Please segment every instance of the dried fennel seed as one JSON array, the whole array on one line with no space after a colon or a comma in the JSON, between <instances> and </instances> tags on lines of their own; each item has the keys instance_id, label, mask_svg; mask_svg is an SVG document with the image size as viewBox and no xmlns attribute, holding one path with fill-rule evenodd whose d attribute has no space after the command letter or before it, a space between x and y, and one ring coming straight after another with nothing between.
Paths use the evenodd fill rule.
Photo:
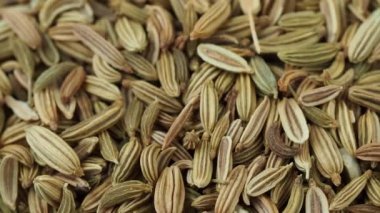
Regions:
<instances>
[{"instance_id":1,"label":"dried fennel seed","mask_svg":"<svg viewBox=\"0 0 380 213\"><path fill-rule=\"evenodd\" d=\"M311 0L275 1L245 0L50 0L44 1L0 0L0 107L0 212L59 212L156 212L160 213L207 212L223 213L246 212L378 212L380 203L380 46L380 1Z\"/></svg>"}]
</instances>

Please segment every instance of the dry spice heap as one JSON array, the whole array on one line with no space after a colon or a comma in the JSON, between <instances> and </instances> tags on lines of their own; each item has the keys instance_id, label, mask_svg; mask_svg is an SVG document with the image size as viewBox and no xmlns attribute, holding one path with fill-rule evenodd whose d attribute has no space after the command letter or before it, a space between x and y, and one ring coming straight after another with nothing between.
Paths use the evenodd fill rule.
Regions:
<instances>
[{"instance_id":1,"label":"dry spice heap","mask_svg":"<svg viewBox=\"0 0 380 213\"><path fill-rule=\"evenodd\" d=\"M0 2L0 212L63 213L86 212L151 212L166 213L199 212L231 213L262 212L275 213L322 212L380 212L380 62L380 1L355 0L92 0L4 0Z\"/></svg>"}]
</instances>

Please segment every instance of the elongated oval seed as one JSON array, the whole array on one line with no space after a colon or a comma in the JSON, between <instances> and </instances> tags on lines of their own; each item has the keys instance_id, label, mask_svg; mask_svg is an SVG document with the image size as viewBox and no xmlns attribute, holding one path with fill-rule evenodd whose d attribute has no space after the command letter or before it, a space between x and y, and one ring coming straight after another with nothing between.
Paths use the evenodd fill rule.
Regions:
<instances>
[{"instance_id":1,"label":"elongated oval seed","mask_svg":"<svg viewBox=\"0 0 380 213\"><path fill-rule=\"evenodd\" d=\"M379 212L380 211L380 207L370 204L355 204L357 205L352 205L346 208L347 211L351 213L355 213L357 212L364 213L368 213Z\"/></svg>"},{"instance_id":2,"label":"elongated oval seed","mask_svg":"<svg viewBox=\"0 0 380 213\"><path fill-rule=\"evenodd\" d=\"M2 10L1 14L3 18L9 25L22 41L26 43L30 48L35 49L41 45L41 40L42 42L41 36L35 24L33 23L31 18L21 12L13 10L12 11L8 10Z\"/></svg>"},{"instance_id":3,"label":"elongated oval seed","mask_svg":"<svg viewBox=\"0 0 380 213\"><path fill-rule=\"evenodd\" d=\"M261 102L252 115L240 138L239 142L236 146L236 151L240 151L248 147L253 143L255 143L263 128L269 114L270 106L270 102L269 97L265 96L263 101Z\"/></svg>"},{"instance_id":4,"label":"elongated oval seed","mask_svg":"<svg viewBox=\"0 0 380 213\"><path fill-rule=\"evenodd\" d=\"M231 137L227 136L222 138L220 144L218 152L216 170L216 176L217 180L221 183L219 186L219 188L223 186L224 182L228 181L227 180L228 175L232 169L233 165L232 150L232 142Z\"/></svg>"},{"instance_id":5,"label":"elongated oval seed","mask_svg":"<svg viewBox=\"0 0 380 213\"><path fill-rule=\"evenodd\" d=\"M144 177L149 183L154 184L157 180L159 176L158 169L158 164L157 160L159 156L160 152L160 147L157 143L152 143L144 148L141 153L140 158L140 165L142 173Z\"/></svg>"},{"instance_id":6,"label":"elongated oval seed","mask_svg":"<svg viewBox=\"0 0 380 213\"><path fill-rule=\"evenodd\" d=\"M117 158L119 153L118 154L118 150L114 141L111 137L108 131L102 131L104 132L100 132L98 136L99 138L99 146L100 152L103 158L106 160L114 163L117 164L119 163Z\"/></svg>"},{"instance_id":7,"label":"elongated oval seed","mask_svg":"<svg viewBox=\"0 0 380 213\"><path fill-rule=\"evenodd\" d=\"M192 40L200 38L207 38L214 34L218 27L220 27L228 18L231 12L231 7L230 2L226 1L217 1L201 16L195 24L191 33L190 34L190 39Z\"/></svg>"},{"instance_id":8,"label":"elongated oval seed","mask_svg":"<svg viewBox=\"0 0 380 213\"><path fill-rule=\"evenodd\" d=\"M155 100L155 101L149 104L145 109L141 119L140 126L140 133L143 144L147 146L147 145L151 144L151 138L153 130L154 124L156 121L160 111L160 106L158 100Z\"/></svg>"},{"instance_id":9,"label":"elongated oval seed","mask_svg":"<svg viewBox=\"0 0 380 213\"><path fill-rule=\"evenodd\" d=\"M74 68L65 78L62 83L60 89L60 94L61 98L64 103L68 103L73 96L78 92L86 78L86 73L83 67L81 66L77 66L79 67Z\"/></svg>"},{"instance_id":10,"label":"elongated oval seed","mask_svg":"<svg viewBox=\"0 0 380 213\"><path fill-rule=\"evenodd\" d=\"M143 81L136 81L124 80L123 82L123 86L128 88L129 87L138 99L148 104L152 103L153 101L157 99L160 103L161 106L161 110L170 113L176 113L182 110L182 106L180 102L174 98L170 97L159 88L147 82Z\"/></svg>"},{"instance_id":11,"label":"elongated oval seed","mask_svg":"<svg viewBox=\"0 0 380 213\"><path fill-rule=\"evenodd\" d=\"M323 191L319 188L313 180L310 180L309 187L306 194L305 201L305 212L308 213L313 213L317 212L322 213L329 213L329 206L327 198Z\"/></svg>"},{"instance_id":12,"label":"elongated oval seed","mask_svg":"<svg viewBox=\"0 0 380 213\"><path fill-rule=\"evenodd\" d=\"M209 194L201 195L197 197L192 201L191 206L198 210L212 210L215 205L217 199L219 195L219 193L211 193L213 194Z\"/></svg>"},{"instance_id":13,"label":"elongated oval seed","mask_svg":"<svg viewBox=\"0 0 380 213\"><path fill-rule=\"evenodd\" d=\"M129 178L132 174L133 173L135 168L138 163L142 149L142 147L138 140L136 138L132 138L131 141L125 144L120 151L119 158L119 163L115 166L114 171L112 174L113 179L113 183L119 183L123 182Z\"/></svg>"},{"instance_id":14,"label":"elongated oval seed","mask_svg":"<svg viewBox=\"0 0 380 213\"><path fill-rule=\"evenodd\" d=\"M198 102L199 98L200 97L194 97L191 101L187 103L180 113L173 122L168 130L163 142L162 149L169 147L171 143L182 129L185 124L193 113L194 105Z\"/></svg>"},{"instance_id":15,"label":"elongated oval seed","mask_svg":"<svg viewBox=\"0 0 380 213\"><path fill-rule=\"evenodd\" d=\"M251 59L250 64L254 73L250 77L254 80L255 84L262 93L269 96L272 95L276 100L278 96L277 81L272 71L265 61L261 57L257 56Z\"/></svg>"},{"instance_id":16,"label":"elongated oval seed","mask_svg":"<svg viewBox=\"0 0 380 213\"><path fill-rule=\"evenodd\" d=\"M283 99L283 100L278 103L278 111L282 125L287 136L290 140L296 143L304 143L309 137L309 130L306 121L305 117L301 109L295 100L291 98L290 99L286 98Z\"/></svg>"},{"instance_id":17,"label":"elongated oval seed","mask_svg":"<svg viewBox=\"0 0 380 213\"><path fill-rule=\"evenodd\" d=\"M219 46L212 44L200 44L197 48L197 52L200 57L206 62L211 64L226 71L237 73L248 73L252 74L253 72L249 65L248 65L247 61L235 53L229 50Z\"/></svg>"},{"instance_id":18,"label":"elongated oval seed","mask_svg":"<svg viewBox=\"0 0 380 213\"><path fill-rule=\"evenodd\" d=\"M299 145L299 149L300 149L299 153L295 156L294 157L294 161L296 168L305 173L305 177L308 181L310 174L310 170L312 166L311 158L309 148L309 142L307 141L303 144Z\"/></svg>"},{"instance_id":19,"label":"elongated oval seed","mask_svg":"<svg viewBox=\"0 0 380 213\"><path fill-rule=\"evenodd\" d=\"M247 179L248 183L246 186L248 195L254 197L261 195L266 192L273 188L282 180L283 180L293 165L293 163L292 163L285 166L281 166L280 168L272 168L266 169L255 176L252 179L248 180Z\"/></svg>"},{"instance_id":20,"label":"elongated oval seed","mask_svg":"<svg viewBox=\"0 0 380 213\"><path fill-rule=\"evenodd\" d=\"M121 93L118 87L111 83L101 78L95 76L89 75L85 77L84 85L84 89L89 93L99 97L105 100L112 101L114 101L121 98Z\"/></svg>"},{"instance_id":21,"label":"elongated oval seed","mask_svg":"<svg viewBox=\"0 0 380 213\"><path fill-rule=\"evenodd\" d=\"M67 74L70 70L71 71L78 66L74 63L69 61L66 61L52 66L45 70L36 80L34 84L34 91L37 92L42 90L46 88L56 82L56 80L61 78Z\"/></svg>"},{"instance_id":22,"label":"elongated oval seed","mask_svg":"<svg viewBox=\"0 0 380 213\"><path fill-rule=\"evenodd\" d=\"M216 124L212 135L211 136L210 140L211 146L210 155L213 160L217 155L217 151L221 142L222 139L226 134L228 130L230 122L230 113L228 112L223 115ZM231 141L231 148L233 144L232 143L232 138Z\"/></svg>"},{"instance_id":23,"label":"elongated oval seed","mask_svg":"<svg viewBox=\"0 0 380 213\"><path fill-rule=\"evenodd\" d=\"M83 176L83 171L81 167L79 158L75 152L64 140L54 133L47 129L43 127L37 126L32 126L25 130L26 134L26 139L29 145L35 154L45 163L52 168L62 173L62 174L79 176Z\"/></svg>"},{"instance_id":24,"label":"elongated oval seed","mask_svg":"<svg viewBox=\"0 0 380 213\"><path fill-rule=\"evenodd\" d=\"M57 208L61 200L62 194L62 189L65 183L64 181L55 177L48 175L41 175L36 177L33 181L34 189L37 195L45 201L50 205L56 208Z\"/></svg>"},{"instance_id":25,"label":"elongated oval seed","mask_svg":"<svg viewBox=\"0 0 380 213\"><path fill-rule=\"evenodd\" d=\"M62 138L68 141L74 141L82 139L88 137L93 136L99 132L103 131L109 128L115 124L121 118L125 111L124 100L117 100L105 110L99 113L68 128L64 130L61 134Z\"/></svg>"},{"instance_id":26,"label":"elongated oval seed","mask_svg":"<svg viewBox=\"0 0 380 213\"><path fill-rule=\"evenodd\" d=\"M326 103L331 100L336 98L340 93L343 89L343 87L342 86L334 85L329 85L327 86L321 87L314 89L312 89L302 92L299 98L299 100L302 105L310 107L311 106L315 106Z\"/></svg>"},{"instance_id":27,"label":"elongated oval seed","mask_svg":"<svg viewBox=\"0 0 380 213\"><path fill-rule=\"evenodd\" d=\"M183 212L185 197L185 189L182 175L180 169L176 166L170 166L172 167L165 168L162 172L157 182L155 190L154 198L154 202L155 210L159 213L167 213L165 212L179 213Z\"/></svg>"},{"instance_id":28,"label":"elongated oval seed","mask_svg":"<svg viewBox=\"0 0 380 213\"><path fill-rule=\"evenodd\" d=\"M227 178L227 184L221 187L221 189L215 205L215 213L227 213L234 212L235 207L238 203L241 192L243 191L245 182L247 178L247 171L244 165L240 165L240 166L235 167L229 174Z\"/></svg>"},{"instance_id":29,"label":"elongated oval seed","mask_svg":"<svg viewBox=\"0 0 380 213\"><path fill-rule=\"evenodd\" d=\"M20 118L26 121L34 121L39 119L39 118L36 112L32 109L30 107L26 102L21 101L17 100L11 96L6 96L5 98L5 102L7 106L11 109L12 109L13 113Z\"/></svg>"},{"instance_id":30,"label":"elongated oval seed","mask_svg":"<svg viewBox=\"0 0 380 213\"><path fill-rule=\"evenodd\" d=\"M0 194L4 203L10 208L13 210L16 210L16 202L18 195L18 182L19 168L18 161L11 156L6 156L1 160L0 167Z\"/></svg>"},{"instance_id":31,"label":"elongated oval seed","mask_svg":"<svg viewBox=\"0 0 380 213\"><path fill-rule=\"evenodd\" d=\"M351 181L340 190L332 200L330 204L329 210L333 211L336 210L341 210L350 205L353 200L360 194L365 187L368 181L372 174L372 170L367 170L364 174L356 178Z\"/></svg>"},{"instance_id":32,"label":"elongated oval seed","mask_svg":"<svg viewBox=\"0 0 380 213\"><path fill-rule=\"evenodd\" d=\"M211 180L212 176L213 167L213 163L210 157L210 150L211 146L207 140L202 140L201 142L195 150L194 154L193 165L192 175L192 179L195 185L199 188L203 188L209 184Z\"/></svg>"},{"instance_id":33,"label":"elongated oval seed","mask_svg":"<svg viewBox=\"0 0 380 213\"><path fill-rule=\"evenodd\" d=\"M318 67L323 66L334 58L340 47L339 44L333 43L318 43L294 49L292 48L278 52L278 57L284 62L295 66L308 67Z\"/></svg>"},{"instance_id":34,"label":"elongated oval seed","mask_svg":"<svg viewBox=\"0 0 380 213\"><path fill-rule=\"evenodd\" d=\"M377 112L380 112L380 99L378 93L379 95L380 89L380 84L370 84L368 85L355 85L350 87L348 93L348 97L350 101L354 103L371 109Z\"/></svg>"},{"instance_id":35,"label":"elongated oval seed","mask_svg":"<svg viewBox=\"0 0 380 213\"><path fill-rule=\"evenodd\" d=\"M161 84L162 88L168 96L173 97L178 97L180 94L180 90L179 83L177 80L175 65L175 63L173 55L170 51L165 51L161 52L160 56L156 64L156 67L158 75L159 80Z\"/></svg>"},{"instance_id":36,"label":"elongated oval seed","mask_svg":"<svg viewBox=\"0 0 380 213\"><path fill-rule=\"evenodd\" d=\"M286 206L283 212L284 213L299 213L301 210L303 205L304 199L304 193L302 177L300 174L294 181L293 188L292 186L290 197Z\"/></svg>"},{"instance_id":37,"label":"elongated oval seed","mask_svg":"<svg viewBox=\"0 0 380 213\"><path fill-rule=\"evenodd\" d=\"M71 212L75 211L75 204L74 195L72 191L68 188L68 184L66 182L63 188L62 197L62 199L60 205L57 211L57 213L64 213Z\"/></svg>"},{"instance_id":38,"label":"elongated oval seed","mask_svg":"<svg viewBox=\"0 0 380 213\"><path fill-rule=\"evenodd\" d=\"M146 47L148 43L147 42L146 34L144 30L143 25L137 22L128 19L124 17L117 19L115 26L115 30L120 40L121 45L127 50L131 52L139 52L143 51Z\"/></svg>"},{"instance_id":39,"label":"elongated oval seed","mask_svg":"<svg viewBox=\"0 0 380 213\"><path fill-rule=\"evenodd\" d=\"M218 115L219 104L217 91L216 90L212 81L208 81L210 82L207 82L203 85L200 97L200 118L202 125L205 130L205 134L209 137L213 131L215 125L217 121Z\"/></svg>"},{"instance_id":40,"label":"elongated oval seed","mask_svg":"<svg viewBox=\"0 0 380 213\"><path fill-rule=\"evenodd\" d=\"M337 146L335 142L328 132L322 128L315 126L310 126L311 131L310 144L314 152L316 158L319 164L327 174L327 177L330 178L335 185L340 185L341 181L340 173L342 172L343 168L343 161Z\"/></svg>"},{"instance_id":41,"label":"elongated oval seed","mask_svg":"<svg viewBox=\"0 0 380 213\"><path fill-rule=\"evenodd\" d=\"M130 180L122 183L115 184L109 188L107 190L103 195L101 199L98 207L98 211L103 211L108 208L122 203L125 201L132 200L141 197L141 195L152 192L152 186L150 185L137 180Z\"/></svg>"},{"instance_id":42,"label":"elongated oval seed","mask_svg":"<svg viewBox=\"0 0 380 213\"><path fill-rule=\"evenodd\" d=\"M120 51L116 49L113 45L96 32L90 27L86 25L82 24L77 24L72 27L73 32L81 41L96 54L103 58L108 63L116 68L120 69L127 72L131 72L131 68L128 64L123 56Z\"/></svg>"},{"instance_id":43,"label":"elongated oval seed","mask_svg":"<svg viewBox=\"0 0 380 213\"><path fill-rule=\"evenodd\" d=\"M361 159L359 160L367 161L380 162L380 143L372 143L361 146L359 149L356 150L355 154L356 158Z\"/></svg>"},{"instance_id":44,"label":"elongated oval seed","mask_svg":"<svg viewBox=\"0 0 380 213\"><path fill-rule=\"evenodd\" d=\"M376 177L372 177L368 180L366 188L366 193L370 201L377 206L379 206L380 204L380 180Z\"/></svg>"},{"instance_id":45,"label":"elongated oval seed","mask_svg":"<svg viewBox=\"0 0 380 213\"><path fill-rule=\"evenodd\" d=\"M256 94L255 85L252 81L249 75L245 74L240 74L238 77L235 85L238 93L236 99L236 106L239 117L241 119L244 121L248 121L250 117L254 112L256 107Z\"/></svg>"},{"instance_id":46,"label":"elongated oval seed","mask_svg":"<svg viewBox=\"0 0 380 213\"><path fill-rule=\"evenodd\" d=\"M380 30L377 26L380 24L380 10L377 9L361 24L355 34L351 40L348 45L348 57L351 62L356 63L363 61L370 55L372 51L375 46L380 40Z\"/></svg>"},{"instance_id":47,"label":"elongated oval seed","mask_svg":"<svg viewBox=\"0 0 380 213\"><path fill-rule=\"evenodd\" d=\"M354 131L353 124L355 121L352 115L353 112L348 107L346 103L342 101L338 101L337 104L338 105L337 110L337 118L339 126L337 130L342 146L352 155L354 155L357 147L356 142L355 132Z\"/></svg>"}]
</instances>

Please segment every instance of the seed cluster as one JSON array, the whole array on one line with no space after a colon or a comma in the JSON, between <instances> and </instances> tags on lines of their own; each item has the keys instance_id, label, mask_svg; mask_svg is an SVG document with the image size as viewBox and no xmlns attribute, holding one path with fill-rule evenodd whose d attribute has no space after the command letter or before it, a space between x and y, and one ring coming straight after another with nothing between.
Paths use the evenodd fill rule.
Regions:
<instances>
[{"instance_id":1,"label":"seed cluster","mask_svg":"<svg viewBox=\"0 0 380 213\"><path fill-rule=\"evenodd\" d=\"M0 212L41 213L55 212L60 213L90 212L107 213L175 213L190 212L240 213L267 212L306 213L380 212L380 1L356 0L2 0L0 4Z\"/></svg>"}]
</instances>

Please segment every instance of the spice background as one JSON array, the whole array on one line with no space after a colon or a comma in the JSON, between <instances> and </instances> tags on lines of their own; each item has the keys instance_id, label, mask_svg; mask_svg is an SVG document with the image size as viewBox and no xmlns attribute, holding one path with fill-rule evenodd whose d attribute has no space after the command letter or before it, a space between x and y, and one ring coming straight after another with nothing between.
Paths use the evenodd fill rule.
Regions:
<instances>
[{"instance_id":1,"label":"spice background","mask_svg":"<svg viewBox=\"0 0 380 213\"><path fill-rule=\"evenodd\" d=\"M380 0L369 0L0 0L0 213L130 213L195 213L199 212L220 213L271 213L380 212Z\"/></svg>"}]
</instances>

